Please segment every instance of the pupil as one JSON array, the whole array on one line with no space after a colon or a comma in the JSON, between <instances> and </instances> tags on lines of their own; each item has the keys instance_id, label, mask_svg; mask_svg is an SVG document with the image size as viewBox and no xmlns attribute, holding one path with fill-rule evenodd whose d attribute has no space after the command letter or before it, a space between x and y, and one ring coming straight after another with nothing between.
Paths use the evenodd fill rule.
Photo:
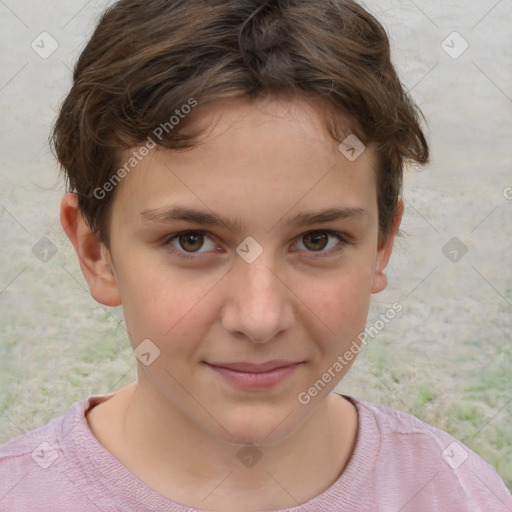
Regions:
<instances>
[{"instance_id":1,"label":"pupil","mask_svg":"<svg viewBox=\"0 0 512 512\"><path fill-rule=\"evenodd\" d=\"M321 247L315 246L317 247L309 247L307 248L314 249L320 249L320 250L325 248L327 244L327 235L325 234L311 234L306 236L306 240L311 240L314 246L315 245L319 243L324 242ZM305 245L308 246L307 242Z\"/></svg>"},{"instance_id":2,"label":"pupil","mask_svg":"<svg viewBox=\"0 0 512 512\"><path fill-rule=\"evenodd\" d=\"M189 252L193 252L201 248L202 244L202 235L190 234L185 234L180 237L180 244L185 250L189 250Z\"/></svg>"}]
</instances>

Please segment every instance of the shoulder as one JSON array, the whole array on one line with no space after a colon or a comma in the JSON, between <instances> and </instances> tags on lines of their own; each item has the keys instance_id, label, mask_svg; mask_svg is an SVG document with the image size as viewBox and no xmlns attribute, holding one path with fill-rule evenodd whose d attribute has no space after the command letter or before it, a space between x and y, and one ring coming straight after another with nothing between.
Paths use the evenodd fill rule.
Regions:
<instances>
[{"instance_id":1,"label":"shoulder","mask_svg":"<svg viewBox=\"0 0 512 512\"><path fill-rule=\"evenodd\" d=\"M30 495L35 496L45 488L49 489L58 485L59 479L55 472L49 468L56 465L59 458L62 459L63 452L60 442L59 431L63 416L53 419L45 425L14 438L0 447L0 495L2 499L0 510L28 510L31 506L36 506L36 502Z\"/></svg>"},{"instance_id":2,"label":"shoulder","mask_svg":"<svg viewBox=\"0 0 512 512\"><path fill-rule=\"evenodd\" d=\"M90 398L72 404L64 414L51 420L47 424L12 439L0 447L0 510L40 510L44 504L52 503L52 508L57 503L61 510L79 510L83 504L78 500L75 475L79 475L77 457L69 447L82 440L84 424L84 412L90 402Z\"/></svg>"},{"instance_id":3,"label":"shoulder","mask_svg":"<svg viewBox=\"0 0 512 512\"><path fill-rule=\"evenodd\" d=\"M436 502L439 507L434 510L447 510L452 506L464 504L464 510L506 510L508 506L512 511L512 497L495 469L469 448L448 433L421 420L413 415L381 405L350 397L346 397L356 405L360 420L360 449L364 452L367 447L372 453L371 480L375 488L383 492L384 487L393 487L385 493L392 499L400 494L412 500L404 510L433 506ZM439 505L445 503L445 508Z\"/></svg>"},{"instance_id":4,"label":"shoulder","mask_svg":"<svg viewBox=\"0 0 512 512\"><path fill-rule=\"evenodd\" d=\"M0 469L4 469L10 467L19 467L30 460L36 464L38 459L37 454L39 448L39 455L41 450L47 455L50 450L50 446L55 450L59 450L59 433L64 415L53 419L46 424L16 437L4 444L0 446Z\"/></svg>"}]
</instances>

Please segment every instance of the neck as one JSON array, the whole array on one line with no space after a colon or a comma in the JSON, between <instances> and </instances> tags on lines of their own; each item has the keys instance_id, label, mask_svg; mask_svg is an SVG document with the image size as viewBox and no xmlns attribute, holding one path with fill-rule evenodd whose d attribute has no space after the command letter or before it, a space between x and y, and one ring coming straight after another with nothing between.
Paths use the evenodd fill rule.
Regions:
<instances>
[{"instance_id":1,"label":"neck","mask_svg":"<svg viewBox=\"0 0 512 512\"><path fill-rule=\"evenodd\" d=\"M156 390L136 382L123 390L116 404L116 411L110 418L118 418L115 439L103 443L135 476L168 499L201 509L244 510L272 510L297 506L322 493L339 478L351 455L357 432L357 413L354 406L339 395L331 394L296 431L275 444L250 447L230 443L211 435L175 408Z\"/></svg>"}]
</instances>

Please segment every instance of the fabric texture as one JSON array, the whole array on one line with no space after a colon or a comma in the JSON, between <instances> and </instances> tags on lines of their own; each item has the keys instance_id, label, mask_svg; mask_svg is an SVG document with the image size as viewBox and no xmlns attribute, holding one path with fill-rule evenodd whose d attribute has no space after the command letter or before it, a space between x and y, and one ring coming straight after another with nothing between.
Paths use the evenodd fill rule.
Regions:
<instances>
[{"instance_id":1,"label":"fabric texture","mask_svg":"<svg viewBox=\"0 0 512 512\"><path fill-rule=\"evenodd\" d=\"M338 480L321 494L306 503L278 512L353 512L358 511L411 512L512 511L512 496L493 467L450 435L406 413L360 399L343 395L357 407L359 421L357 441L349 463ZM162 512L190 512L199 510L168 500L139 480L99 443L90 430L85 414L88 409L110 398L113 394L91 396L72 405L65 414L30 432L17 437L0 447L0 512L74 511L131 512L155 511Z\"/></svg>"}]
</instances>

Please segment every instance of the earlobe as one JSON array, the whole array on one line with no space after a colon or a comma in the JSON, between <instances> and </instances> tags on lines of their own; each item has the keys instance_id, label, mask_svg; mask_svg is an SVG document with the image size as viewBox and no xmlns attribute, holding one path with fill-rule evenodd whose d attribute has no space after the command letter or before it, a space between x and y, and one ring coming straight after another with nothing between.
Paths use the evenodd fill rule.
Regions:
<instances>
[{"instance_id":1,"label":"earlobe","mask_svg":"<svg viewBox=\"0 0 512 512\"><path fill-rule=\"evenodd\" d=\"M80 212L76 194L69 193L64 196L61 203L60 218L62 226L76 251L82 272L88 284L91 294L96 301L107 306L118 306L122 303L109 250L97 239Z\"/></svg>"},{"instance_id":2,"label":"earlobe","mask_svg":"<svg viewBox=\"0 0 512 512\"><path fill-rule=\"evenodd\" d=\"M386 288L388 281L386 274L384 273L390 258L392 251L395 238L398 233L404 210L404 204L402 199L400 198L396 206L392 229L386 241L379 247L377 255L377 260L372 283L371 290L373 294L381 292Z\"/></svg>"}]
</instances>

